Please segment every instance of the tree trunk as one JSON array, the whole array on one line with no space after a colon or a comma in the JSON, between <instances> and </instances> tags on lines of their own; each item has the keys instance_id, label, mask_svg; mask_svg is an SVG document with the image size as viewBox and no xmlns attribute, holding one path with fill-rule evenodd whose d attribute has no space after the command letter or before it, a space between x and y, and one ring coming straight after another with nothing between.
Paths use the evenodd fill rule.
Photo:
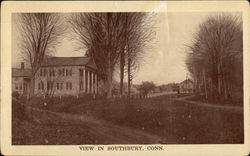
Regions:
<instances>
[{"instance_id":1,"label":"tree trunk","mask_svg":"<svg viewBox=\"0 0 250 156\"><path fill-rule=\"evenodd\" d=\"M220 63L221 78L221 79L223 86L223 92L222 92L224 95L224 99L228 99L230 95L229 94L228 85L223 71L222 66Z\"/></svg>"},{"instance_id":2,"label":"tree trunk","mask_svg":"<svg viewBox=\"0 0 250 156\"><path fill-rule=\"evenodd\" d=\"M203 68L203 79L204 83L205 95L206 100L208 97L207 92L206 79L205 74L205 70Z\"/></svg>"},{"instance_id":3,"label":"tree trunk","mask_svg":"<svg viewBox=\"0 0 250 156\"><path fill-rule=\"evenodd\" d=\"M130 87L131 83L131 70L130 72L131 68L131 62L130 58L128 58L128 99L130 99L130 93L131 85ZM129 57L131 56L127 56Z\"/></svg>"},{"instance_id":4,"label":"tree trunk","mask_svg":"<svg viewBox=\"0 0 250 156\"><path fill-rule=\"evenodd\" d=\"M222 92L222 86L221 77L221 73L220 64L217 65L218 74L217 78L218 84L217 92L218 92L220 96Z\"/></svg>"},{"instance_id":5,"label":"tree trunk","mask_svg":"<svg viewBox=\"0 0 250 156\"><path fill-rule=\"evenodd\" d=\"M29 89L30 93L29 91L29 97L33 97L35 92L35 76L34 75L32 76L31 77L30 90Z\"/></svg>"},{"instance_id":6,"label":"tree trunk","mask_svg":"<svg viewBox=\"0 0 250 156\"><path fill-rule=\"evenodd\" d=\"M228 93L227 84L224 77L223 78L224 91L224 98L227 99L228 99Z\"/></svg>"},{"instance_id":7,"label":"tree trunk","mask_svg":"<svg viewBox=\"0 0 250 156\"><path fill-rule=\"evenodd\" d=\"M124 57L124 50L121 54L120 59L120 94L122 97L123 93L123 87L124 73L124 63L125 65L124 60L125 62Z\"/></svg>"},{"instance_id":8,"label":"tree trunk","mask_svg":"<svg viewBox=\"0 0 250 156\"><path fill-rule=\"evenodd\" d=\"M109 62L108 64L108 68L107 71L108 69L107 74L107 97L109 100L112 96L112 73L110 60L107 62Z\"/></svg>"},{"instance_id":9,"label":"tree trunk","mask_svg":"<svg viewBox=\"0 0 250 156\"><path fill-rule=\"evenodd\" d=\"M108 57L107 64L108 62L107 77L107 97L109 100L112 96L112 76L111 61L111 39L110 24L111 13L107 13L107 25L108 31L107 29L108 33L108 45L107 49Z\"/></svg>"},{"instance_id":10,"label":"tree trunk","mask_svg":"<svg viewBox=\"0 0 250 156\"><path fill-rule=\"evenodd\" d=\"M193 92L196 94L198 94L198 81L197 76L195 70L193 74L194 80L194 88Z\"/></svg>"}]
</instances>

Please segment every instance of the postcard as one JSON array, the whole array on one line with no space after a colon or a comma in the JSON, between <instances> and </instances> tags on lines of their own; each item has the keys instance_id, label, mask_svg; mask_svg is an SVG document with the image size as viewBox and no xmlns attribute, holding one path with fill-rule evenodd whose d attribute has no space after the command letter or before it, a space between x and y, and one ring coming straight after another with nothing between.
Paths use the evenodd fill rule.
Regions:
<instances>
[{"instance_id":1,"label":"postcard","mask_svg":"<svg viewBox=\"0 0 250 156\"><path fill-rule=\"evenodd\" d=\"M71 1L27 1L23 2L9 1L2 3L1 17L1 151L3 155L153 155L200 155L247 155L250 151L249 134L250 130L249 99L250 82L249 75L249 58L250 14L249 3L242 1L175 1Z\"/></svg>"}]
</instances>

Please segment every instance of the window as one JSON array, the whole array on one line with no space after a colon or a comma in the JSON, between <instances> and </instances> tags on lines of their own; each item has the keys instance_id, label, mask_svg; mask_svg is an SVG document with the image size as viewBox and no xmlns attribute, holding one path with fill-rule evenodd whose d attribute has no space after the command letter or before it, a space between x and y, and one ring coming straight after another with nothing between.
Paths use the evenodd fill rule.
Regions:
<instances>
[{"instance_id":1,"label":"window","mask_svg":"<svg viewBox=\"0 0 250 156\"><path fill-rule=\"evenodd\" d=\"M66 82L66 89L68 90L72 90L73 87L71 82Z\"/></svg>"},{"instance_id":2,"label":"window","mask_svg":"<svg viewBox=\"0 0 250 156\"><path fill-rule=\"evenodd\" d=\"M49 76L52 77L53 76L52 69L49 69Z\"/></svg>"},{"instance_id":3,"label":"window","mask_svg":"<svg viewBox=\"0 0 250 156\"><path fill-rule=\"evenodd\" d=\"M50 88L50 84L51 83L47 82L47 90L51 89Z\"/></svg>"},{"instance_id":4,"label":"window","mask_svg":"<svg viewBox=\"0 0 250 156\"><path fill-rule=\"evenodd\" d=\"M44 84L45 83L41 82L41 89L44 90Z\"/></svg>"},{"instance_id":5,"label":"window","mask_svg":"<svg viewBox=\"0 0 250 156\"><path fill-rule=\"evenodd\" d=\"M68 69L66 69L66 76L68 76Z\"/></svg>"},{"instance_id":6,"label":"window","mask_svg":"<svg viewBox=\"0 0 250 156\"><path fill-rule=\"evenodd\" d=\"M81 80L80 85L80 90L83 90L83 82Z\"/></svg>"},{"instance_id":7,"label":"window","mask_svg":"<svg viewBox=\"0 0 250 156\"><path fill-rule=\"evenodd\" d=\"M59 76L61 76L61 69L59 69L58 72Z\"/></svg>"},{"instance_id":8,"label":"window","mask_svg":"<svg viewBox=\"0 0 250 156\"><path fill-rule=\"evenodd\" d=\"M43 76L43 69L40 69L40 76Z\"/></svg>"},{"instance_id":9,"label":"window","mask_svg":"<svg viewBox=\"0 0 250 156\"><path fill-rule=\"evenodd\" d=\"M19 85L15 84L15 89L18 90L18 86Z\"/></svg>"},{"instance_id":10,"label":"window","mask_svg":"<svg viewBox=\"0 0 250 156\"><path fill-rule=\"evenodd\" d=\"M26 92L27 89L27 85L28 84L24 83L23 88Z\"/></svg>"},{"instance_id":11,"label":"window","mask_svg":"<svg viewBox=\"0 0 250 156\"><path fill-rule=\"evenodd\" d=\"M47 70L45 68L44 71L43 75L46 76L47 74Z\"/></svg>"},{"instance_id":12,"label":"window","mask_svg":"<svg viewBox=\"0 0 250 156\"><path fill-rule=\"evenodd\" d=\"M61 89L59 87L59 83L57 83L57 90Z\"/></svg>"},{"instance_id":13,"label":"window","mask_svg":"<svg viewBox=\"0 0 250 156\"><path fill-rule=\"evenodd\" d=\"M60 86L62 91L63 87L63 83L59 84L62 86Z\"/></svg>"},{"instance_id":14,"label":"window","mask_svg":"<svg viewBox=\"0 0 250 156\"><path fill-rule=\"evenodd\" d=\"M63 67L62 72L62 76L65 76L65 69Z\"/></svg>"},{"instance_id":15,"label":"window","mask_svg":"<svg viewBox=\"0 0 250 156\"><path fill-rule=\"evenodd\" d=\"M53 83L51 82L47 82L47 90L52 90L53 88Z\"/></svg>"},{"instance_id":16,"label":"window","mask_svg":"<svg viewBox=\"0 0 250 156\"><path fill-rule=\"evenodd\" d=\"M79 69L79 73L82 78L83 75L83 70L81 69Z\"/></svg>"},{"instance_id":17,"label":"window","mask_svg":"<svg viewBox=\"0 0 250 156\"><path fill-rule=\"evenodd\" d=\"M72 76L72 69L69 70L69 75Z\"/></svg>"},{"instance_id":18,"label":"window","mask_svg":"<svg viewBox=\"0 0 250 156\"><path fill-rule=\"evenodd\" d=\"M22 84L20 84L19 89L22 90Z\"/></svg>"},{"instance_id":19,"label":"window","mask_svg":"<svg viewBox=\"0 0 250 156\"><path fill-rule=\"evenodd\" d=\"M72 90L72 84L73 83L69 82L70 86L70 90Z\"/></svg>"},{"instance_id":20,"label":"window","mask_svg":"<svg viewBox=\"0 0 250 156\"><path fill-rule=\"evenodd\" d=\"M52 72L50 68L49 70L49 76L51 77L52 76Z\"/></svg>"},{"instance_id":21,"label":"window","mask_svg":"<svg viewBox=\"0 0 250 156\"><path fill-rule=\"evenodd\" d=\"M56 70L52 69L52 76L55 77L55 71Z\"/></svg>"},{"instance_id":22,"label":"window","mask_svg":"<svg viewBox=\"0 0 250 156\"><path fill-rule=\"evenodd\" d=\"M47 85L48 89L47 87L47 90L52 90L54 85L53 82L48 82Z\"/></svg>"},{"instance_id":23,"label":"window","mask_svg":"<svg viewBox=\"0 0 250 156\"><path fill-rule=\"evenodd\" d=\"M38 85L38 90L44 90L44 83L43 82L39 82Z\"/></svg>"}]
</instances>

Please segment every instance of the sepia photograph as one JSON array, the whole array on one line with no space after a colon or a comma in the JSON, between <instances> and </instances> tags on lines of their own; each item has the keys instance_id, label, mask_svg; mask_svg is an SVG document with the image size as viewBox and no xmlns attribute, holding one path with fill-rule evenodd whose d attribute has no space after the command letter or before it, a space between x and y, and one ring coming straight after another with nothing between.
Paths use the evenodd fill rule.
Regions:
<instances>
[{"instance_id":1,"label":"sepia photograph","mask_svg":"<svg viewBox=\"0 0 250 156\"><path fill-rule=\"evenodd\" d=\"M151 13L143 12L108 13L16 13L12 14L13 30L13 38L12 99L12 144L18 144L116 144L155 144L159 143L172 144L204 143L221 144L229 144L243 143L243 66L242 19L240 13ZM173 32L167 31L173 27Z\"/></svg>"},{"instance_id":2,"label":"sepia photograph","mask_svg":"<svg viewBox=\"0 0 250 156\"><path fill-rule=\"evenodd\" d=\"M151 145L143 150L163 150L162 145L214 145L239 144L244 145L246 141L244 113L245 94L244 64L243 25L243 13L239 11L119 11L88 11L55 12L51 11L17 11L10 14L11 28L10 45L11 49L10 90L11 97L10 104L10 119L11 146L30 145L78 145L81 151L87 145L118 145L120 149L125 145Z\"/></svg>"}]
</instances>

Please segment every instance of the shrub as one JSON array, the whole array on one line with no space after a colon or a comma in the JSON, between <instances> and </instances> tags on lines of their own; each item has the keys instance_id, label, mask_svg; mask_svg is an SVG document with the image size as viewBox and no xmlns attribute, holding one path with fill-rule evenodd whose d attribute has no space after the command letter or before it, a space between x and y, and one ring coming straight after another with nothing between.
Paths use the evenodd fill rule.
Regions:
<instances>
[{"instance_id":1,"label":"shrub","mask_svg":"<svg viewBox=\"0 0 250 156\"><path fill-rule=\"evenodd\" d=\"M12 114L13 120L18 119L22 120L25 119L25 109L24 105L21 104L21 103L16 100L12 100Z\"/></svg>"},{"instance_id":2,"label":"shrub","mask_svg":"<svg viewBox=\"0 0 250 156\"><path fill-rule=\"evenodd\" d=\"M12 92L12 97L13 97L18 99L20 95L19 94L17 91L13 91L15 92Z\"/></svg>"}]
</instances>

